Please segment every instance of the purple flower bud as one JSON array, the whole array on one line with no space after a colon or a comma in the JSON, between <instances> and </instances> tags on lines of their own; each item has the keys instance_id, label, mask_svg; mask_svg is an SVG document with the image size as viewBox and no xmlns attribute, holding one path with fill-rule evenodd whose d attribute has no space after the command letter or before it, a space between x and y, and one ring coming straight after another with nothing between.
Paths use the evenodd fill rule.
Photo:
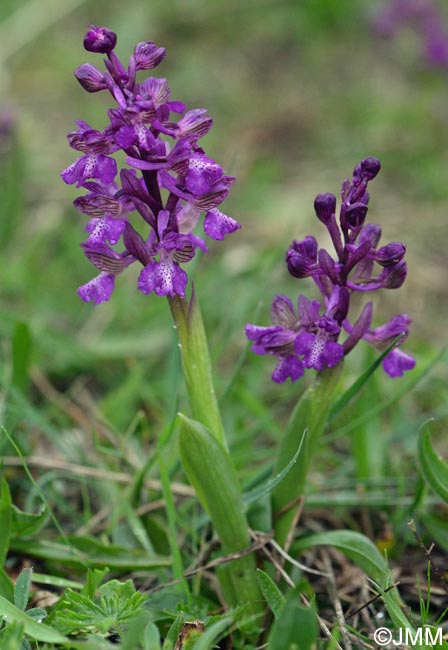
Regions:
<instances>
[{"instance_id":1,"label":"purple flower bud","mask_svg":"<svg viewBox=\"0 0 448 650\"><path fill-rule=\"evenodd\" d=\"M124 244L128 252L145 266L151 261L150 252L148 246L140 235L129 222L127 222L124 229L123 238Z\"/></svg>"},{"instance_id":2,"label":"purple flower bud","mask_svg":"<svg viewBox=\"0 0 448 650\"><path fill-rule=\"evenodd\" d=\"M366 205L362 202L358 202L348 207L345 214L345 218L348 225L351 229L356 229L360 227L364 222L367 214L368 209Z\"/></svg>"},{"instance_id":3,"label":"purple flower bud","mask_svg":"<svg viewBox=\"0 0 448 650\"><path fill-rule=\"evenodd\" d=\"M374 224L368 224L363 227L359 237L359 243L361 244L366 241L370 242L373 248L375 248L379 242L381 237L381 226Z\"/></svg>"},{"instance_id":4,"label":"purple flower bud","mask_svg":"<svg viewBox=\"0 0 448 650\"><path fill-rule=\"evenodd\" d=\"M293 241L286 254L286 263L290 274L297 278L301 278L308 277L315 267L317 259L317 242L314 237L308 236L302 241Z\"/></svg>"},{"instance_id":5,"label":"purple flower bud","mask_svg":"<svg viewBox=\"0 0 448 650\"><path fill-rule=\"evenodd\" d=\"M87 91L92 93L107 89L107 84L104 75L94 65L87 63L78 67L74 72L74 74L82 87Z\"/></svg>"},{"instance_id":6,"label":"purple flower bud","mask_svg":"<svg viewBox=\"0 0 448 650\"><path fill-rule=\"evenodd\" d=\"M110 53L115 47L117 40L116 34L106 27L102 27L91 25L89 30L84 37L84 47L87 51L106 54Z\"/></svg>"},{"instance_id":7,"label":"purple flower bud","mask_svg":"<svg viewBox=\"0 0 448 650\"><path fill-rule=\"evenodd\" d=\"M138 43L134 51L134 57L137 70L145 70L154 68L160 64L166 54L166 48L158 47L151 41Z\"/></svg>"},{"instance_id":8,"label":"purple flower bud","mask_svg":"<svg viewBox=\"0 0 448 650\"><path fill-rule=\"evenodd\" d=\"M406 278L407 272L407 266L405 261L403 260L392 266L385 267L381 274L379 279L381 283L382 287L390 289L396 289L402 286Z\"/></svg>"},{"instance_id":9,"label":"purple flower bud","mask_svg":"<svg viewBox=\"0 0 448 650\"><path fill-rule=\"evenodd\" d=\"M406 251L406 247L401 243L397 242L393 242L377 250L374 255L374 259L382 266L387 267L398 264L404 256Z\"/></svg>"},{"instance_id":10,"label":"purple flower bud","mask_svg":"<svg viewBox=\"0 0 448 650\"><path fill-rule=\"evenodd\" d=\"M363 175L368 179L366 180L371 180L375 178L379 172L381 167L381 164L379 160L373 157L368 157L370 158L363 159L360 164Z\"/></svg>"},{"instance_id":11,"label":"purple flower bud","mask_svg":"<svg viewBox=\"0 0 448 650\"><path fill-rule=\"evenodd\" d=\"M330 193L317 195L314 202L314 206L317 217L325 224L329 222L336 209L336 197Z\"/></svg>"}]
</instances>

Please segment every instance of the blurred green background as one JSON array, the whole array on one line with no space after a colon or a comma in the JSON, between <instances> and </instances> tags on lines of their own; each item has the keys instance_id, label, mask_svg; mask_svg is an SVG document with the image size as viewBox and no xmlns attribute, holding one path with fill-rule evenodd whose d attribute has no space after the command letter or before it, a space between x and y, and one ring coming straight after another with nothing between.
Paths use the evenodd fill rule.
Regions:
<instances>
[{"instance_id":1,"label":"blurred green background","mask_svg":"<svg viewBox=\"0 0 448 650\"><path fill-rule=\"evenodd\" d=\"M223 391L246 344L243 329L246 322L268 323L270 299L278 292L295 297L299 291L313 295L312 285L287 277L283 254L292 239L312 234L324 241L327 235L313 214L313 199L318 192L339 192L340 184L362 157L375 156L382 160L383 170L371 187L370 220L383 226L383 241L404 241L408 248L409 277L402 290L382 295L376 325L398 311L406 311L415 321L406 348L423 365L446 341L447 300L448 116L448 73L427 64L419 36L410 29L401 30L393 41L377 37L372 28L373 13L382 6L365 0L212 0L94 0L3 0L0 9L0 74L2 129L0 156L1 334L4 384L10 378L15 345L11 342L18 323L26 323L30 334L30 363L60 390L94 412L98 408L109 423L121 431L131 426L137 408L143 409L149 423L149 436L155 436L173 408L172 377L177 377L178 359L170 351L174 338L166 301L139 293L136 288L137 268L119 278L113 300L96 308L79 300L75 288L92 278L92 269L78 245L84 238L84 218L70 204L78 192L61 181L58 173L76 158L65 139L79 118L102 130L111 101L107 94L89 95L82 90L71 71L86 60L99 65L101 57L83 51L82 39L89 23L106 25L118 33L118 53L125 61L138 41L151 40L167 48L168 55L154 75L168 77L173 99L183 100L189 108L207 107L216 124L203 142L208 154L238 178L224 209L242 223L242 230L224 242L210 242L210 254L198 260L193 273L217 365L218 388ZM274 404L280 411L295 400L301 384L278 387L271 385L272 360L247 356L231 404L240 430L266 422L262 404ZM405 435L410 422L446 413L446 363L441 362L400 415L399 427ZM347 383L355 377L367 356L358 349L347 362ZM20 409L9 412L8 426L30 427ZM31 389L31 403L49 408L41 392ZM386 378L381 389L385 396L400 385ZM49 422L60 411L49 409ZM256 405L251 401L254 394L261 396Z\"/></svg>"}]
</instances>

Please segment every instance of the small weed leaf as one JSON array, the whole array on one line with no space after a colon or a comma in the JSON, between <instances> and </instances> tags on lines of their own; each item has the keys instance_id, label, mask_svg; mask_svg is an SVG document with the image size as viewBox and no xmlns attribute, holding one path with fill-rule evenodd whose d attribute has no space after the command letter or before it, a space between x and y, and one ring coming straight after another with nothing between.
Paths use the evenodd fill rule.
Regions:
<instances>
[{"instance_id":1,"label":"small weed leaf","mask_svg":"<svg viewBox=\"0 0 448 650\"><path fill-rule=\"evenodd\" d=\"M431 444L430 422L426 422L422 427L419 435L418 444L418 450L420 466L423 476L434 491L439 496L448 504L448 464L441 459L435 451Z\"/></svg>"},{"instance_id":2,"label":"small weed leaf","mask_svg":"<svg viewBox=\"0 0 448 650\"><path fill-rule=\"evenodd\" d=\"M55 609L50 615L49 622L65 634L82 635L93 633L105 636L112 632L116 632L121 635L130 622L140 613L142 605L146 596L136 591L132 581L121 582L117 580L112 580L99 587L93 598L76 592L71 589L67 589Z\"/></svg>"},{"instance_id":3,"label":"small weed leaf","mask_svg":"<svg viewBox=\"0 0 448 650\"><path fill-rule=\"evenodd\" d=\"M28 603L29 598L29 594L32 577L32 569L28 568L24 568L21 572L17 579L14 592L14 605L23 611L25 611Z\"/></svg>"},{"instance_id":4,"label":"small weed leaf","mask_svg":"<svg viewBox=\"0 0 448 650\"><path fill-rule=\"evenodd\" d=\"M144 632L143 639L143 644L144 650L158 650L161 648L160 641L160 635L159 631L157 627L154 623L150 622L146 627Z\"/></svg>"},{"instance_id":5,"label":"small weed leaf","mask_svg":"<svg viewBox=\"0 0 448 650\"><path fill-rule=\"evenodd\" d=\"M43 526L47 519L47 510L43 507L39 513L26 513L14 505L12 505L12 525L11 536L15 539L32 535L39 531Z\"/></svg>"},{"instance_id":6,"label":"small weed leaf","mask_svg":"<svg viewBox=\"0 0 448 650\"><path fill-rule=\"evenodd\" d=\"M261 569L257 569L257 577L259 585L263 595L275 618L278 620L286 602L285 598L270 576Z\"/></svg>"}]
</instances>

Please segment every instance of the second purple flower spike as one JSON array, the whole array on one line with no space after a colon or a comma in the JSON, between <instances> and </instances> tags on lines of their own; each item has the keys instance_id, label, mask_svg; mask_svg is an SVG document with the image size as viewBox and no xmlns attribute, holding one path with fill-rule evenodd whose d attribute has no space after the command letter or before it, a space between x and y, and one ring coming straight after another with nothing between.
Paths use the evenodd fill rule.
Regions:
<instances>
[{"instance_id":1,"label":"second purple flower spike","mask_svg":"<svg viewBox=\"0 0 448 650\"><path fill-rule=\"evenodd\" d=\"M277 365L271 378L279 384L290 378L293 382L304 374L305 369L321 370L335 366L362 338L381 351L385 349L401 334L400 342L386 355L382 367L390 377L398 377L415 366L415 360L398 348L408 335L409 317L404 314L397 315L382 326L372 329L372 302L367 303L354 322L350 318L350 304L353 293L399 288L406 278L407 268L404 258L406 247L397 241L378 248L381 235L381 226L365 223L369 204L368 183L375 178L380 169L380 162L375 158L365 158L354 168L352 180L346 179L342 184L340 214L336 219L336 197L332 194L321 194L316 197L314 205L317 217L327 228L335 250L333 258L325 249L319 249L315 237L307 236L303 241L293 241L286 253L286 262L289 272L296 278L312 278L320 291L321 299L311 301L301 294L298 299L297 309L288 297L281 295L275 297L271 307L272 326L262 327L250 324L246 325L246 336L253 342L252 352L277 356Z\"/></svg>"}]
</instances>

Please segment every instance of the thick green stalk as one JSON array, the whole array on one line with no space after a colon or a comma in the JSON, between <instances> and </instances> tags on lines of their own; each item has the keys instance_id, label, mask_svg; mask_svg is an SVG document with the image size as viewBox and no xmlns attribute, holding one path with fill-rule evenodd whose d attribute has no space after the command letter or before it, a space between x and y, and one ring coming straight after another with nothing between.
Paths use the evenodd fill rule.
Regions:
<instances>
[{"instance_id":1,"label":"thick green stalk","mask_svg":"<svg viewBox=\"0 0 448 650\"><path fill-rule=\"evenodd\" d=\"M242 493L231 458L228 452L221 416L213 384L211 363L205 330L199 306L193 290L190 302L177 296L168 299L178 334L183 368L193 419L180 415L179 449L182 463L187 476L193 486L202 505L209 515L220 540L224 554L238 553L246 549L251 542L242 499ZM224 596L230 605L247 605L249 614L262 614L263 603L256 578L255 555L251 553L229 563L219 571L219 577Z\"/></svg>"},{"instance_id":2,"label":"thick green stalk","mask_svg":"<svg viewBox=\"0 0 448 650\"><path fill-rule=\"evenodd\" d=\"M193 418L206 426L223 447L227 448L224 429L212 378L212 370L206 334L199 305L193 288L190 302L176 295L168 298L174 322L178 332L183 370Z\"/></svg>"},{"instance_id":3,"label":"thick green stalk","mask_svg":"<svg viewBox=\"0 0 448 650\"><path fill-rule=\"evenodd\" d=\"M274 516L275 535L278 542L284 545L299 506L299 500L304 494L307 476L311 461L326 424L343 363L339 363L336 367L319 372L314 382L305 392L300 399L291 416L277 456L274 472L276 474L282 471L294 456L305 433L300 454L295 464L283 480L274 490L272 496L272 509Z\"/></svg>"}]
</instances>

